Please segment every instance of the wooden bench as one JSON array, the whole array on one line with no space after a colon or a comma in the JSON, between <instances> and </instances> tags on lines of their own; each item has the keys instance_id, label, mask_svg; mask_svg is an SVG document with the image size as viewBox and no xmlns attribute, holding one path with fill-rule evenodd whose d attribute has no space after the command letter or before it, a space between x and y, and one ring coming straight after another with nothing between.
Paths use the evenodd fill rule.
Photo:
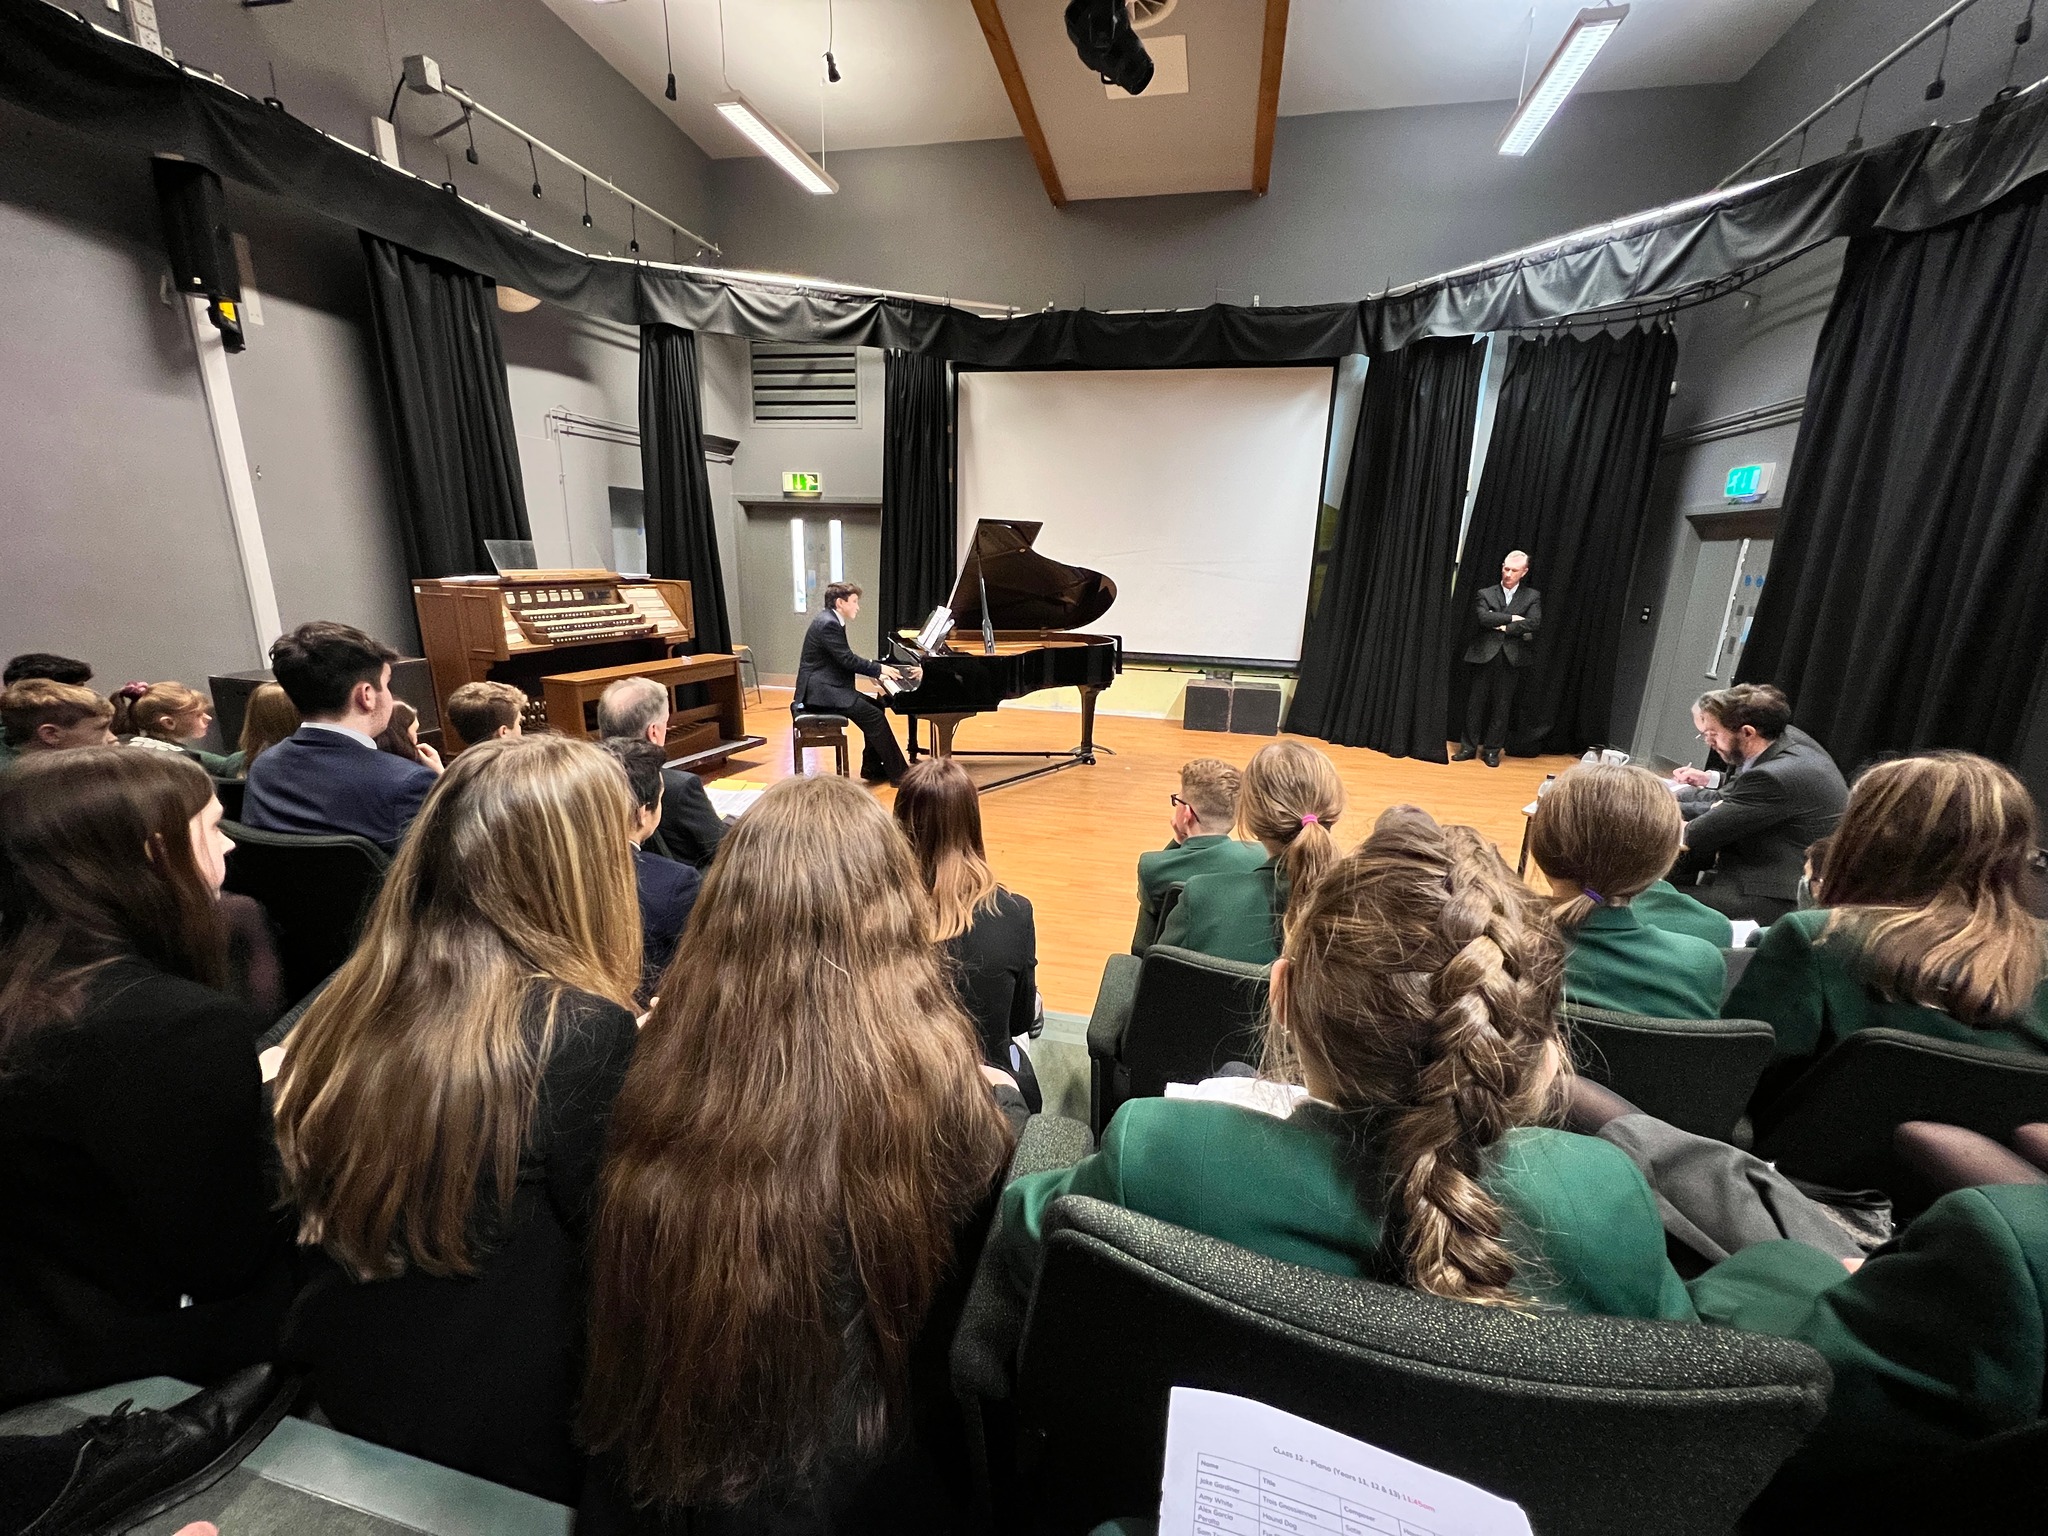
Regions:
<instances>
[{"instance_id":1,"label":"wooden bench","mask_svg":"<svg viewBox=\"0 0 2048 1536\"><path fill-rule=\"evenodd\" d=\"M672 701L664 752L673 764L701 775L722 765L728 757L766 745L764 737L747 734L739 660L731 654L713 653L639 662L546 676L541 681L549 727L563 734L584 739L595 739L594 714L596 702L610 684L626 677L646 677L668 690ZM675 689L697 685L707 690L708 702L677 708Z\"/></svg>"}]
</instances>

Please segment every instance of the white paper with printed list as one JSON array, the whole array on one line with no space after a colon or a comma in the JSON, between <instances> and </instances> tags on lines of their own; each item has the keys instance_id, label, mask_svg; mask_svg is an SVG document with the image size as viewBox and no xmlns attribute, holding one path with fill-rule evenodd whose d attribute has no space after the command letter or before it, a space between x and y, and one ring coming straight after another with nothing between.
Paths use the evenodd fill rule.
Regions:
<instances>
[{"instance_id":1,"label":"white paper with printed list","mask_svg":"<svg viewBox=\"0 0 2048 1536\"><path fill-rule=\"evenodd\" d=\"M1532 1536L1522 1508L1475 1486L1251 1399L1178 1386L1171 1391L1159 1536Z\"/></svg>"}]
</instances>

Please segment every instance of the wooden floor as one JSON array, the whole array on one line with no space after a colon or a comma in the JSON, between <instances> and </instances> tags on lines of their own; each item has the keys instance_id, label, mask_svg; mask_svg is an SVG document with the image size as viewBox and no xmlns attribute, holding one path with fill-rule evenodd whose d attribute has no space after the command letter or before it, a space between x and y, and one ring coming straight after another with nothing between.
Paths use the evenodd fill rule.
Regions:
<instances>
[{"instance_id":1,"label":"wooden floor","mask_svg":"<svg viewBox=\"0 0 2048 1536\"><path fill-rule=\"evenodd\" d=\"M1108 955L1127 949L1136 919L1136 857L1168 842L1170 802L1184 760L1214 755L1241 764L1268 738L1188 732L1177 722L1103 715L1097 721L1098 762L988 792L981 804L990 859L1001 882L1031 899L1037 914L1040 986L1048 1010L1087 1014ZM1387 757L1375 751L1310 742L1330 754L1345 782L1349 802L1335 835L1346 849L1363 838L1382 809L1402 802L1420 805L1440 819L1471 824L1493 839L1512 863L1519 847L1525 807L1542 779L1572 761L1566 757L1507 759L1494 771L1477 762L1441 765ZM962 723L954 745L961 751L1063 749L1075 745L1080 721L1074 714L1007 708ZM767 738L769 747L728 763L727 776L761 785L791 774L788 691L770 688L748 711L748 730ZM981 759L968 764L982 781L1030 764L1017 760ZM830 771L830 754L811 753L812 771ZM859 736L850 743L858 767Z\"/></svg>"}]
</instances>

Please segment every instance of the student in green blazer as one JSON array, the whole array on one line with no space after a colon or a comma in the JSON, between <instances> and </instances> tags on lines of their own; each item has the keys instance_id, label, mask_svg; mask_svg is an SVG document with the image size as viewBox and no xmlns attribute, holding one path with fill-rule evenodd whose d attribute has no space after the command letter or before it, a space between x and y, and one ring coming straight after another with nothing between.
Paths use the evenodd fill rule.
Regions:
<instances>
[{"instance_id":1,"label":"student in green blazer","mask_svg":"<svg viewBox=\"0 0 2048 1536\"><path fill-rule=\"evenodd\" d=\"M199 749L197 742L205 736L213 718L210 698L176 681L150 684L130 683L113 695L115 734L145 748L184 753L216 778L240 777L244 764L242 753L218 754Z\"/></svg>"},{"instance_id":2,"label":"student in green blazer","mask_svg":"<svg viewBox=\"0 0 2048 1536\"><path fill-rule=\"evenodd\" d=\"M1726 960L1718 947L1692 935L1653 925L1637 914L1635 902L1676 858L1683 826L1681 811L1666 787L1646 769L1587 763L1562 773L1539 800L1529 826L1529 852L1547 879L1555 900L1554 913L1566 938L1565 996L1572 1003L1657 1018L1708 1019L1717 1017L1726 983Z\"/></svg>"},{"instance_id":3,"label":"student in green blazer","mask_svg":"<svg viewBox=\"0 0 2048 1536\"><path fill-rule=\"evenodd\" d=\"M1244 771L1238 809L1239 825L1258 840L1264 859L1255 868L1197 875L1188 880L1159 937L1159 942L1257 965L1271 963L1279 953L1281 928L1291 903L1338 859L1332 831L1344 808L1346 792L1329 757L1299 741L1281 740L1260 748Z\"/></svg>"},{"instance_id":4,"label":"student in green blazer","mask_svg":"<svg viewBox=\"0 0 2048 1536\"><path fill-rule=\"evenodd\" d=\"M1722 1010L1725 1016L1766 1019L1777 1032L1777 1060L1758 1091L1764 1103L1817 1057L1857 1029L1884 1027L2034 1054L2048 1053L2048 990L2044 990L2042 927L2025 906L2022 884L2037 838L2036 811L2025 788L2008 769L1972 753L1942 752L1878 763L1858 779L1820 869L1820 907L1790 914L1772 925Z\"/></svg>"},{"instance_id":5,"label":"student in green blazer","mask_svg":"<svg viewBox=\"0 0 2048 1536\"><path fill-rule=\"evenodd\" d=\"M1211 757L1188 762L1181 770L1179 792L1172 796L1172 840L1163 850L1141 854L1138 861L1139 917L1130 949L1140 956L1158 939L1159 907L1168 887L1205 874L1241 872L1257 868L1266 857L1258 844L1239 841L1233 835L1242 776L1236 767Z\"/></svg>"},{"instance_id":6,"label":"student in green blazer","mask_svg":"<svg viewBox=\"0 0 2048 1536\"><path fill-rule=\"evenodd\" d=\"M996 1263L1014 1299L1033 1283L1046 1209L1067 1192L1100 1197L1292 1262L1409 1285L1447 1297L1689 1321L1693 1310L1667 1258L1656 1206L1637 1168L1613 1146L1539 1126L1566 1058L1556 1021L1563 955L1544 901L1518 880L1479 834L1403 806L1387 812L1368 841L1311 887L1291 923L1285 956L1273 966L1267 1064L1298 1089L1240 1079L1246 1099L1266 1105L1181 1099L1136 1099L1118 1110L1099 1152L1072 1168L1018 1178L1004 1195Z\"/></svg>"},{"instance_id":7,"label":"student in green blazer","mask_svg":"<svg viewBox=\"0 0 2048 1536\"><path fill-rule=\"evenodd\" d=\"M1640 921L1660 929L1688 934L1724 950L1733 947L1733 926L1730 918L1681 891L1667 879L1658 879L1635 897L1632 904Z\"/></svg>"}]
</instances>

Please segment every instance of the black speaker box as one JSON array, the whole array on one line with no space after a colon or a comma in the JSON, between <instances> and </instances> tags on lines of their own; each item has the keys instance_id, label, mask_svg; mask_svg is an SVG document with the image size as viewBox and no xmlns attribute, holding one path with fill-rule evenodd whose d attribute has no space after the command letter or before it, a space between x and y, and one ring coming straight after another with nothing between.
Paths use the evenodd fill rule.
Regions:
<instances>
[{"instance_id":1,"label":"black speaker box","mask_svg":"<svg viewBox=\"0 0 2048 1536\"><path fill-rule=\"evenodd\" d=\"M249 697L258 685L273 680L273 675L267 668L208 677L208 681L223 751L232 752L238 743ZM422 740L438 745L441 724L430 667L425 658L402 658L393 663L391 684L394 695L414 707L419 716L418 734Z\"/></svg>"},{"instance_id":2,"label":"black speaker box","mask_svg":"<svg viewBox=\"0 0 2048 1536\"><path fill-rule=\"evenodd\" d=\"M239 282L226 221L220 177L205 167L188 161L157 158L151 162L174 281L181 292L240 302Z\"/></svg>"},{"instance_id":3,"label":"black speaker box","mask_svg":"<svg viewBox=\"0 0 2048 1536\"><path fill-rule=\"evenodd\" d=\"M1228 730L1233 734L1278 735L1281 708L1282 690L1278 683L1240 680L1233 683Z\"/></svg>"},{"instance_id":4,"label":"black speaker box","mask_svg":"<svg viewBox=\"0 0 2048 1536\"><path fill-rule=\"evenodd\" d=\"M1228 679L1201 679L1187 684L1184 699L1184 728L1193 731L1225 732L1230 729L1231 702L1233 686Z\"/></svg>"}]
</instances>

